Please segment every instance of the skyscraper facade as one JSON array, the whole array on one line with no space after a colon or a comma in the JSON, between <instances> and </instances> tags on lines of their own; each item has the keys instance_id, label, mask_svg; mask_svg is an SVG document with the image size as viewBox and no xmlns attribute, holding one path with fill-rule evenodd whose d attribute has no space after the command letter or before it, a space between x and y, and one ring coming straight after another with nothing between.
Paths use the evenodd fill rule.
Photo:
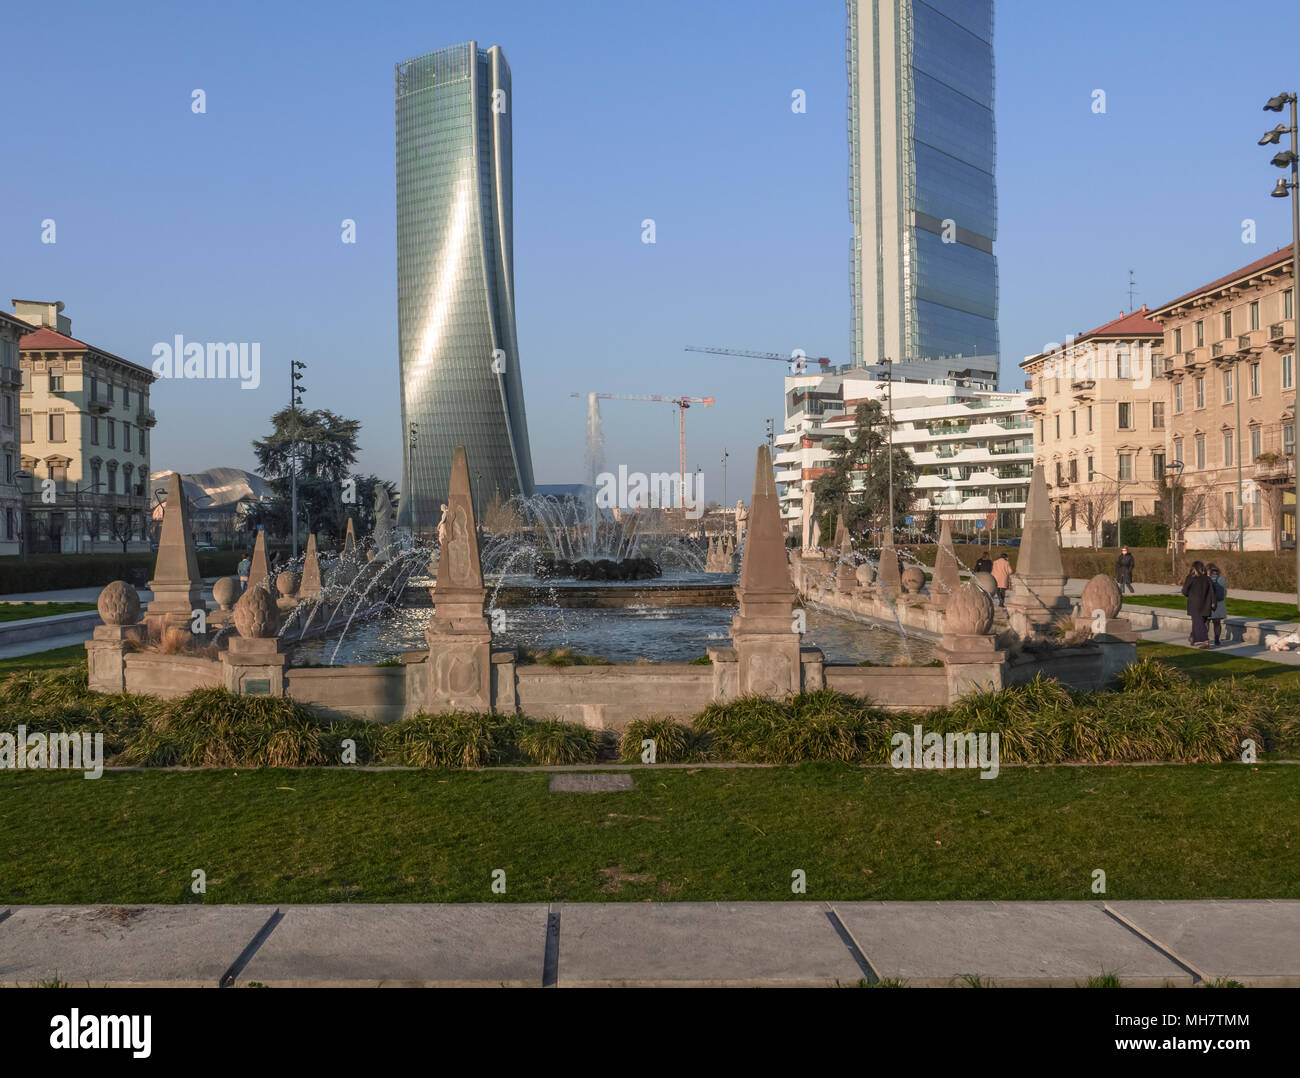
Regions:
<instances>
[{"instance_id":1,"label":"skyscraper facade","mask_svg":"<svg viewBox=\"0 0 1300 1078\"><path fill-rule=\"evenodd\" d=\"M852 359L857 367L887 359L903 361L998 354L995 166L993 0L846 0L850 162Z\"/></svg>"},{"instance_id":2,"label":"skyscraper facade","mask_svg":"<svg viewBox=\"0 0 1300 1078\"><path fill-rule=\"evenodd\" d=\"M510 71L501 47L481 48L471 41L396 64L395 74L398 301L402 431L405 449L399 522L422 533L436 529L447 493L454 447L467 447L475 505L480 508L494 498L535 491L516 335L513 267L511 101Z\"/></svg>"}]
</instances>

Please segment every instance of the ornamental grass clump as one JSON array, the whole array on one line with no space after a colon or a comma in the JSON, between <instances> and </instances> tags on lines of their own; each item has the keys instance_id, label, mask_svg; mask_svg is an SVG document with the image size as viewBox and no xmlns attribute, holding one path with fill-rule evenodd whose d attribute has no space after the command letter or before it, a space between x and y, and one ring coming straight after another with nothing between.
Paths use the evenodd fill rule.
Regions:
<instances>
[{"instance_id":1,"label":"ornamental grass clump","mask_svg":"<svg viewBox=\"0 0 1300 1078\"><path fill-rule=\"evenodd\" d=\"M619 754L622 761L630 763L641 762L644 741L654 741L654 763L694 763L710 761L713 757L710 738L692 727L667 717L649 717L630 721L620 735Z\"/></svg>"}]
</instances>

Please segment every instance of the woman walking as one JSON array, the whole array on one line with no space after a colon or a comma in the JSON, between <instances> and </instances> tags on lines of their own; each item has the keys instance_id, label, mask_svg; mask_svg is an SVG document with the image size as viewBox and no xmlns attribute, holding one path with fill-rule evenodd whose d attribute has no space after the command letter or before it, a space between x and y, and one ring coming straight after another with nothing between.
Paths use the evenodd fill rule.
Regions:
<instances>
[{"instance_id":1,"label":"woman walking","mask_svg":"<svg viewBox=\"0 0 1300 1078\"><path fill-rule=\"evenodd\" d=\"M1208 568L1208 576L1213 587L1216 604L1211 614L1211 620L1213 628L1213 646L1220 646L1222 633L1226 618L1226 606L1227 588L1226 581L1217 565L1211 564Z\"/></svg>"},{"instance_id":2,"label":"woman walking","mask_svg":"<svg viewBox=\"0 0 1300 1078\"><path fill-rule=\"evenodd\" d=\"M1190 572L1182 588L1182 593L1187 599L1187 612L1193 622L1189 643L1194 647L1208 647L1208 634L1207 621L1215 607L1215 594L1213 584L1206 572L1205 564L1198 560L1193 563Z\"/></svg>"}]
</instances>

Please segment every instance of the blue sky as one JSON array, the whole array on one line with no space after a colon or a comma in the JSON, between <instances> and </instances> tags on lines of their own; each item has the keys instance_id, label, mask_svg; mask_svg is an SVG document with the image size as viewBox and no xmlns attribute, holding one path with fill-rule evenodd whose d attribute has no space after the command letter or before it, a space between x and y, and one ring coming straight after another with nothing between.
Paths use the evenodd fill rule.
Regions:
<instances>
[{"instance_id":1,"label":"blue sky","mask_svg":"<svg viewBox=\"0 0 1300 1078\"><path fill-rule=\"evenodd\" d=\"M400 479L396 321L392 71L395 61L466 39L504 47L513 72L517 323L537 481L581 479L583 408L574 391L714 396L718 405L688 414L688 468L705 468L707 497L722 497L721 451L731 450L727 497L747 496L765 417L780 414L783 365L683 352L689 343L847 358L849 314L844 4L836 2L528 3L72 4L13 7L6 16L0 99L7 102L7 164L0 169L0 298L63 299L77 336L148 365L155 341L261 341L265 382L258 391L178 381L155 386L154 469L253 465L249 444L285 400L289 358L309 362L307 403L361 419L364 469ZM1267 197L1277 173L1254 140L1277 119L1260 111L1263 99L1296 85L1300 7L1241 0L1230 11L1204 0L1059 4L1011 0L997 5L998 245L1004 388L1019 388L1021 357L1116 316L1127 302L1128 270L1135 270L1138 303L1158 304L1290 241L1287 204ZM676 470L676 411L667 405L612 401L604 406L608 460L641 470ZM357 244L340 243L342 219L357 220ZM644 217L656 219L657 244L639 242ZM41 244L41 220L56 220L57 244ZM807 114L791 113L792 90L807 91ZM193 89L206 91L207 114L190 112ZM1257 221L1257 244L1242 244L1245 218ZM1106 114L1092 112L1093 90L1106 91Z\"/></svg>"}]
</instances>

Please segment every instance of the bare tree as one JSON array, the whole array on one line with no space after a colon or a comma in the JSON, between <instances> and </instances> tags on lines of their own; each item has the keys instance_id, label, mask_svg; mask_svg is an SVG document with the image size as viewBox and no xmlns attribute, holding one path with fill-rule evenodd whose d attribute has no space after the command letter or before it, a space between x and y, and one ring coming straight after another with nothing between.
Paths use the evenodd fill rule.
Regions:
<instances>
[{"instance_id":1,"label":"bare tree","mask_svg":"<svg viewBox=\"0 0 1300 1078\"><path fill-rule=\"evenodd\" d=\"M1093 549L1098 549L1100 527L1111 507L1115 505L1117 498L1117 491L1113 485L1106 483L1092 483L1072 488L1071 502L1091 537Z\"/></svg>"}]
</instances>

